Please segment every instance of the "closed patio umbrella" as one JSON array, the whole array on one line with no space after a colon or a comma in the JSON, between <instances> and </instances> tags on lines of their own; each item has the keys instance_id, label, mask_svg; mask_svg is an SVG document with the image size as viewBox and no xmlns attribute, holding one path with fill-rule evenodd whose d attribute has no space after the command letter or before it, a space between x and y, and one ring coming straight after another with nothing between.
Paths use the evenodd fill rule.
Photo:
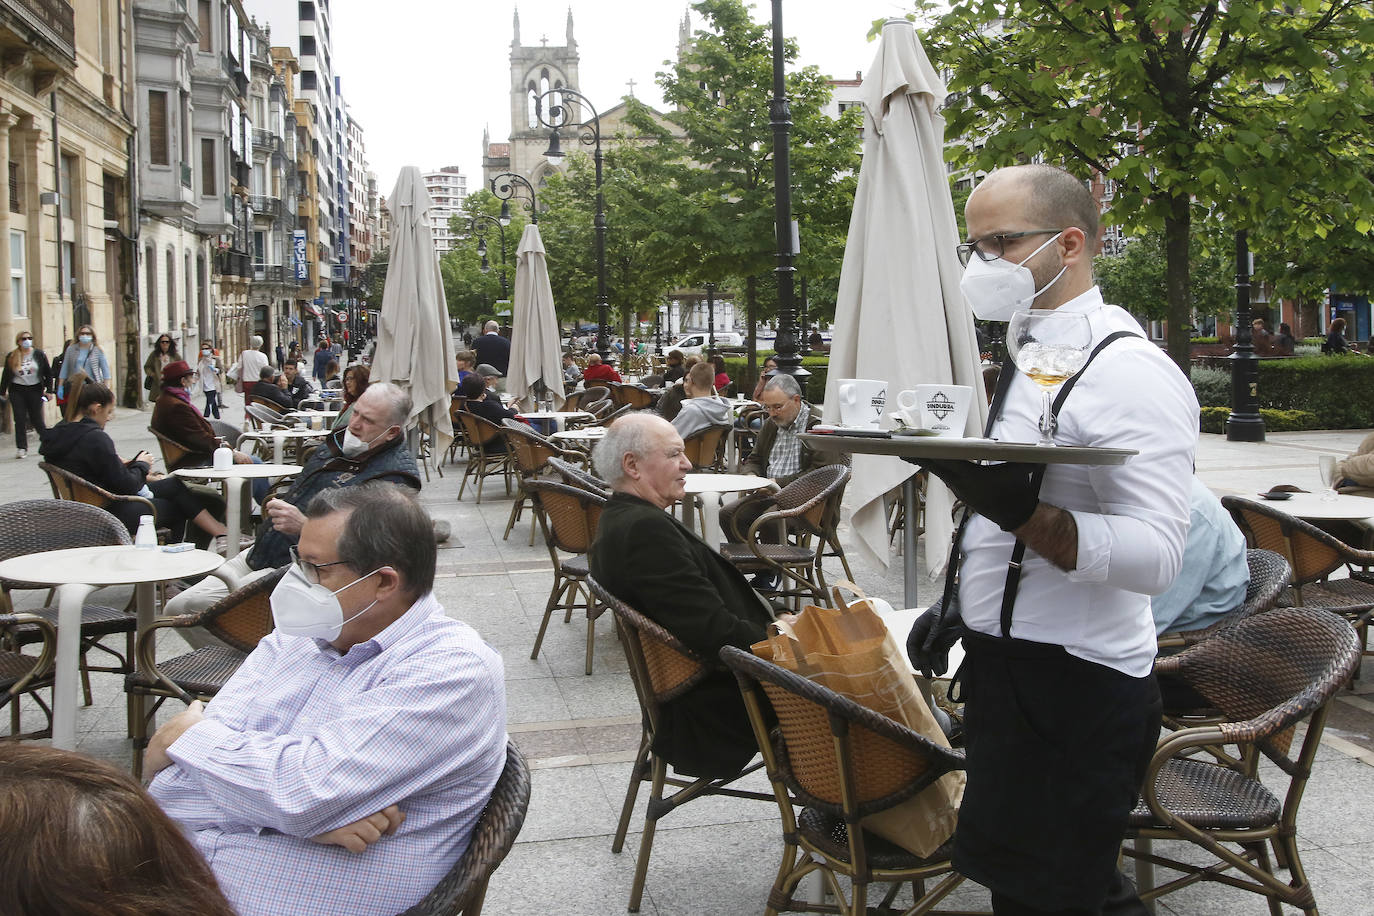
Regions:
<instances>
[{"instance_id":1,"label":"closed patio umbrella","mask_svg":"<svg viewBox=\"0 0 1374 916\"><path fill-rule=\"evenodd\" d=\"M532 408L543 385L551 395L557 410L564 402L562 374L561 339L549 277L546 253L537 225L531 223L525 227L518 247L512 319L511 352L506 387L508 393L525 409Z\"/></svg>"},{"instance_id":2,"label":"closed patio umbrella","mask_svg":"<svg viewBox=\"0 0 1374 916\"><path fill-rule=\"evenodd\" d=\"M864 153L842 268L826 392L829 420L837 423L838 380L846 377L887 380L889 401L894 410L897 392L927 383L968 385L975 388L966 433L980 435L987 415L973 318L959 291L962 269L955 250L959 237L943 154L944 120L938 112L947 92L920 44L910 21L893 19L884 24L880 46L862 87L865 122ZM889 555L882 496L918 471L914 466L890 457L855 455L847 502L854 506L852 525L860 552L886 568ZM931 479L925 512L926 564L935 573L942 568L952 530L950 494L938 480ZM908 557L908 569L914 569L914 557Z\"/></svg>"},{"instance_id":3,"label":"closed patio umbrella","mask_svg":"<svg viewBox=\"0 0 1374 916\"><path fill-rule=\"evenodd\" d=\"M446 448L453 435L449 412L450 394L458 380L446 299L427 213L432 204L417 167L403 167L388 203L393 217L392 243L381 308L379 333L371 369L372 381L390 381L408 390L413 400L410 422L427 424L435 441L431 444L436 454Z\"/></svg>"}]
</instances>

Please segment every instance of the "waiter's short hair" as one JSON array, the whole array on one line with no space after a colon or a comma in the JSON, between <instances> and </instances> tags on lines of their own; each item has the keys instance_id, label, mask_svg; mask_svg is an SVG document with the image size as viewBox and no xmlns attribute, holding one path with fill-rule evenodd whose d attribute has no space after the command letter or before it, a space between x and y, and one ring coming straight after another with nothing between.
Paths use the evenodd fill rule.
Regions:
<instances>
[{"instance_id":1,"label":"waiter's short hair","mask_svg":"<svg viewBox=\"0 0 1374 916\"><path fill-rule=\"evenodd\" d=\"M1082 230L1092 246L1096 242L1099 230L1099 209L1085 182L1060 168L1039 163L1014 167L1016 177L1025 182L1030 189L1025 202L1026 218L1038 228L1063 228L1074 226Z\"/></svg>"},{"instance_id":2,"label":"waiter's short hair","mask_svg":"<svg viewBox=\"0 0 1374 916\"><path fill-rule=\"evenodd\" d=\"M800 397L802 393L801 387L793 376L784 374L774 374L764 386L764 391L779 391L787 397Z\"/></svg>"},{"instance_id":3,"label":"waiter's short hair","mask_svg":"<svg viewBox=\"0 0 1374 916\"><path fill-rule=\"evenodd\" d=\"M407 593L417 597L432 591L437 560L437 552L432 519L409 488L383 481L374 481L356 486L343 486L326 489L310 501L305 511L306 519L317 519L339 512L349 513L336 546L339 559L360 576L387 566L396 570Z\"/></svg>"}]
</instances>

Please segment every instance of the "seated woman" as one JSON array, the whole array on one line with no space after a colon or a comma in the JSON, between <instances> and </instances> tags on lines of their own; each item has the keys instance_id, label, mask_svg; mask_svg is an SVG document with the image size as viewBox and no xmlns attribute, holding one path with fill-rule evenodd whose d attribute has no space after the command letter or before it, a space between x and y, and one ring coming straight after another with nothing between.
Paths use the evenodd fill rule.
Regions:
<instances>
[{"instance_id":1,"label":"seated woman","mask_svg":"<svg viewBox=\"0 0 1374 916\"><path fill-rule=\"evenodd\" d=\"M339 387L339 365L337 361L331 359L327 364L325 368L325 376L323 386L326 388L335 387Z\"/></svg>"},{"instance_id":2,"label":"seated woman","mask_svg":"<svg viewBox=\"0 0 1374 916\"><path fill-rule=\"evenodd\" d=\"M0 913L120 914L137 913L141 916L174 916L190 912L203 916L235 916L208 865L175 821L127 774L106 763L75 752L31 745L0 744L0 829L8 839L0 848L0 866L8 877L0 891Z\"/></svg>"},{"instance_id":3,"label":"seated woman","mask_svg":"<svg viewBox=\"0 0 1374 916\"><path fill-rule=\"evenodd\" d=\"M775 357L771 356L765 359L763 366L760 372L756 386L751 396L752 401L761 403L763 390L772 375L778 369L778 364Z\"/></svg>"},{"instance_id":4,"label":"seated woman","mask_svg":"<svg viewBox=\"0 0 1374 916\"><path fill-rule=\"evenodd\" d=\"M361 364L356 364L347 368L343 374L343 409L332 425L330 429L340 429L346 427L351 417L353 405L370 384L370 368Z\"/></svg>"},{"instance_id":5,"label":"seated woman","mask_svg":"<svg viewBox=\"0 0 1374 916\"><path fill-rule=\"evenodd\" d=\"M725 362L723 356L716 354L710 358L710 363L713 367L715 372L714 385L717 393L723 394L731 384L731 380L726 371Z\"/></svg>"},{"instance_id":6,"label":"seated woman","mask_svg":"<svg viewBox=\"0 0 1374 916\"><path fill-rule=\"evenodd\" d=\"M679 411L671 422L681 437L685 439L711 426L728 425L731 421L731 407L727 400L717 395L713 386L712 365L698 362L688 373L684 381L685 398Z\"/></svg>"},{"instance_id":7,"label":"seated woman","mask_svg":"<svg viewBox=\"0 0 1374 916\"><path fill-rule=\"evenodd\" d=\"M223 513L223 502L214 497L198 495L177 478L151 473L152 456L144 450L127 462L119 458L112 440L103 429L115 413L114 395L104 384L90 382L83 386L77 406L80 419L63 423L43 432L40 452L45 460L115 494L122 495L141 495L153 502L158 524L176 531L189 521L208 536L226 535L227 529L210 511L211 506ZM144 509L139 503L119 501L107 508L126 525L131 534L135 532Z\"/></svg>"},{"instance_id":8,"label":"seated woman","mask_svg":"<svg viewBox=\"0 0 1374 916\"><path fill-rule=\"evenodd\" d=\"M1346 354L1359 351L1352 349L1346 340L1345 335L1346 321L1342 318L1336 318L1331 322L1329 332L1325 341L1322 346L1322 352L1327 355L1333 355Z\"/></svg>"}]
</instances>

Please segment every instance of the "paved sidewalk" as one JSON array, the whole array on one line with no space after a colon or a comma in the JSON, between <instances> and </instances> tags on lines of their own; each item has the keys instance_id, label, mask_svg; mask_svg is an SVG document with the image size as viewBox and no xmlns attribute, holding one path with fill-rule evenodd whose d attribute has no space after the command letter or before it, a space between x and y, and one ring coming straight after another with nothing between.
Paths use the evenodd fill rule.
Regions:
<instances>
[{"instance_id":1,"label":"paved sidewalk","mask_svg":"<svg viewBox=\"0 0 1374 916\"><path fill-rule=\"evenodd\" d=\"M531 547L528 515L505 541L501 540L512 504L498 482L488 481L480 508L470 491L456 501L462 461L427 483L421 497L433 517L450 522L454 538L440 550L436 594L451 614L472 624L502 655L506 666L510 730L534 769L534 791L529 816L516 847L491 882L486 909L495 914L558 913L562 916L622 914L630 889L647 787L642 791L624 854L613 855L610 846L639 734L639 715L624 658L607 616L597 623L594 675L583 674L586 620L552 621L539 660L528 658L551 582L552 565L541 537ZM775 805L729 799L705 799L669 815L658 828L642 912L649 914L735 914L761 912L779 862L781 846ZM1367 814L1374 788L1374 691L1374 676L1338 698L1300 816L1300 844L1324 914L1374 914L1367 888L1374 861L1374 820ZM1198 475L1217 492L1254 493L1281 482L1318 489L1317 455L1345 455L1361 440L1364 430L1274 434L1265 444L1229 444L1220 436L1203 435L1198 454ZM124 698L117 678L95 675L95 705L77 713L81 750L127 767L130 747L124 736ZM1261 899L1224 888L1196 888L1171 897L1159 912L1187 914L1259 914L1267 911ZM0 502L49 496L47 481L38 469L36 443L25 461L15 460L11 436L0 436ZM155 446L146 429L149 412L121 409L107 429L124 455ZM901 601L900 562L884 571L865 565L850 551L856 579L870 594ZM986 907L986 893L967 884L954 897L955 905ZM241 421L241 398L231 393L225 420ZM922 566L921 597L937 595L940 582L926 580Z\"/></svg>"}]
</instances>

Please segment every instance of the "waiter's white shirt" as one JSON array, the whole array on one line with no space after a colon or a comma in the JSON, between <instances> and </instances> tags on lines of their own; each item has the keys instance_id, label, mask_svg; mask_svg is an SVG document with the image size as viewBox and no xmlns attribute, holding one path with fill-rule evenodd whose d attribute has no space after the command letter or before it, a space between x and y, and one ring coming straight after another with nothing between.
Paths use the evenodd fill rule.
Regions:
<instances>
[{"instance_id":1,"label":"waiter's white shirt","mask_svg":"<svg viewBox=\"0 0 1374 916\"><path fill-rule=\"evenodd\" d=\"M1030 549L1026 550L1010 637L1064 646L1068 653L1139 678L1149 673L1157 650L1149 596L1166 590L1180 569L1189 522L1189 491L1199 427L1199 406L1189 380L1159 347L1141 337L1114 340L1089 366L1068 395L1058 416L1057 445L1126 448L1140 452L1121 466L1047 465L1040 500L1072 512L1077 525L1077 568L1064 573ZM999 636L1002 595L1015 538L979 515L966 527L959 593L964 623L976 632ZM1036 442L1042 407L1040 387L1018 371L992 429L993 439ZM1121 308L1104 303L1096 286L1058 308L1088 315L1094 346L1116 330L1142 333L1139 323Z\"/></svg>"}]
</instances>

